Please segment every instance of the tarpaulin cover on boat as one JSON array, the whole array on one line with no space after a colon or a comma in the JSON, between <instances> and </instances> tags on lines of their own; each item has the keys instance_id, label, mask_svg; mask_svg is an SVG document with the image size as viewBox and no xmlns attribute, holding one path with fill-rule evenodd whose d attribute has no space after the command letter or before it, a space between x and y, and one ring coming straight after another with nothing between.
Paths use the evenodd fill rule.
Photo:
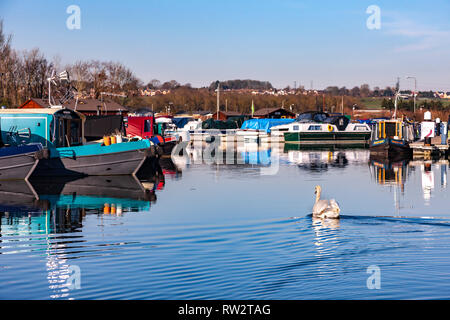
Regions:
<instances>
[{"instance_id":1,"label":"tarpaulin cover on boat","mask_svg":"<svg viewBox=\"0 0 450 320\"><path fill-rule=\"evenodd\" d=\"M236 122L234 121L223 121L211 119L208 119L202 122L202 129L236 129L238 128Z\"/></svg>"},{"instance_id":2,"label":"tarpaulin cover on boat","mask_svg":"<svg viewBox=\"0 0 450 320\"><path fill-rule=\"evenodd\" d=\"M255 130L262 130L266 132L266 133L270 133L270 128L274 126L283 125L291 123L295 121L295 119L251 119L244 122L241 127L242 130L248 129Z\"/></svg>"},{"instance_id":3,"label":"tarpaulin cover on boat","mask_svg":"<svg viewBox=\"0 0 450 320\"><path fill-rule=\"evenodd\" d=\"M240 128L244 122L250 118L249 116L242 115L240 116L233 116L228 118L227 121L232 121L236 123L237 124L237 128Z\"/></svg>"},{"instance_id":4,"label":"tarpaulin cover on boat","mask_svg":"<svg viewBox=\"0 0 450 320\"><path fill-rule=\"evenodd\" d=\"M184 128L184 127L188 122L192 120L192 118L188 117L180 117L178 118L173 118L172 121L177 127L178 128Z\"/></svg>"}]
</instances>

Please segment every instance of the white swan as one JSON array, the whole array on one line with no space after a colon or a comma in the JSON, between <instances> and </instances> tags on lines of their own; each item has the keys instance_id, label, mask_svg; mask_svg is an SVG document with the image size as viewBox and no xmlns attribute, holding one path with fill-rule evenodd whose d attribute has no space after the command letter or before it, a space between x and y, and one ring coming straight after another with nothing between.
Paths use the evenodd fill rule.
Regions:
<instances>
[{"instance_id":1,"label":"white swan","mask_svg":"<svg viewBox=\"0 0 450 320\"><path fill-rule=\"evenodd\" d=\"M340 213L340 209L338 204L334 199L328 200L321 200L320 197L321 193L321 189L320 185L315 187L316 201L313 207L313 216L319 218L328 218L335 219L339 218Z\"/></svg>"}]
</instances>

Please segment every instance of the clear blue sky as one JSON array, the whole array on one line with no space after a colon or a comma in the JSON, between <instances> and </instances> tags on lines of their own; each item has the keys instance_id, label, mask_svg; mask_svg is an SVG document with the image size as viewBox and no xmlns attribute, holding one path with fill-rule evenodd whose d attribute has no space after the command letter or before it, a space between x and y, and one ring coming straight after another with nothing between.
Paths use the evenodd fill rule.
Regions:
<instances>
[{"instance_id":1,"label":"clear blue sky","mask_svg":"<svg viewBox=\"0 0 450 320\"><path fill-rule=\"evenodd\" d=\"M380 1L350 0L346 1L324 0L313 1L281 0L154 0L105 1L83 0L0 0L0 14L7 32L14 35L13 44L16 49L40 48L50 59L57 55L66 63L82 59L94 59L120 61L128 66L145 82L155 78L165 81L174 79L182 83L188 82L195 86L204 86L215 80L246 79L268 80L278 87L293 86L295 81L309 89L311 79L316 89L330 85L353 87L365 83L376 86L394 85L397 76L401 77L401 89L413 89L413 81L404 79L408 76L416 76L420 90L436 89L450 91L450 2L446 0L416 1L412 0ZM66 29L66 8L73 3L81 8L81 30ZM367 15L366 10L369 5L378 5L381 10L381 30L369 30L366 26Z\"/></svg>"}]
</instances>

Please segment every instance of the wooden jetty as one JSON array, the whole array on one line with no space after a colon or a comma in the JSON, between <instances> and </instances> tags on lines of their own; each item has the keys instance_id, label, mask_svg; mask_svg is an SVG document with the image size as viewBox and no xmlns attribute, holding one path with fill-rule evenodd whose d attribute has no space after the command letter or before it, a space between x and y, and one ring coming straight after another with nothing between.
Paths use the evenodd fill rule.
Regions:
<instances>
[{"instance_id":1,"label":"wooden jetty","mask_svg":"<svg viewBox=\"0 0 450 320\"><path fill-rule=\"evenodd\" d=\"M440 157L444 157L448 156L449 152L449 144L441 144L441 136L432 138L430 145L425 145L423 140L415 142L410 144L410 147L413 151L413 158L423 158Z\"/></svg>"}]
</instances>

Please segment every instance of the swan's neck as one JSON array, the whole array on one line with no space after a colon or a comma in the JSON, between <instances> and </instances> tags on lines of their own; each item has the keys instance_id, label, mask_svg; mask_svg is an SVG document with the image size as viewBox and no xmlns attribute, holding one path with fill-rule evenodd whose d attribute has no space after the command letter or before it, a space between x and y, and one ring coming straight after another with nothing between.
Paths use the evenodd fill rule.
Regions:
<instances>
[{"instance_id":1,"label":"swan's neck","mask_svg":"<svg viewBox=\"0 0 450 320\"><path fill-rule=\"evenodd\" d=\"M316 194L316 204L320 199L321 193L319 190Z\"/></svg>"}]
</instances>

